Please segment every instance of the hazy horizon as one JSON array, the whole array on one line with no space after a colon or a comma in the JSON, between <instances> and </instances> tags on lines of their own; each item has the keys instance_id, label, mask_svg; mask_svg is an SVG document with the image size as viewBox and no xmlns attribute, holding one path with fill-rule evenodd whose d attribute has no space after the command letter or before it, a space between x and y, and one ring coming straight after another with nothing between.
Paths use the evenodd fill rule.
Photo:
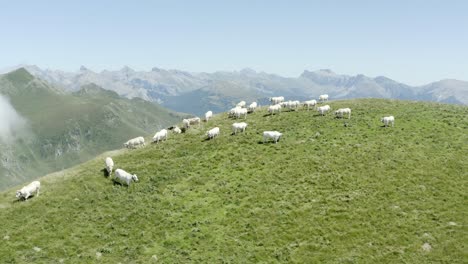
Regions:
<instances>
[{"instance_id":1,"label":"hazy horizon","mask_svg":"<svg viewBox=\"0 0 468 264\"><path fill-rule=\"evenodd\" d=\"M440 2L439 1L407 1L378 2L358 1L349 2L335 1L293 1L272 3L267 1L246 1L226 2L206 1L188 2L182 1L160 2L87 1L65 2L57 1L20 3L14 2L3 2L0 20L0 31L6 40L0 44L0 69L22 64L32 64L40 67L75 72L82 65L96 72L121 69L125 65L137 70L149 71L154 67L196 72L236 71L246 68L287 77L297 77L305 70L330 69L337 73L350 75L363 74L371 77L384 76L406 84L417 86L444 79L468 80L468 35L463 33L468 22L468 2L460 1Z\"/></svg>"}]
</instances>

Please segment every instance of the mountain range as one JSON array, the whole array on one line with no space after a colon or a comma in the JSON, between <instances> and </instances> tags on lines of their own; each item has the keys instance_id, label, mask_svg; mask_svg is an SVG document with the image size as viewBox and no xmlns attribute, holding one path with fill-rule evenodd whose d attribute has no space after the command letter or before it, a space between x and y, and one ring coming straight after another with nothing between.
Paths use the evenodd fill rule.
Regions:
<instances>
[{"instance_id":1,"label":"mountain range","mask_svg":"<svg viewBox=\"0 0 468 264\"><path fill-rule=\"evenodd\" d=\"M125 141L133 137L151 135L161 128L171 125L181 120L180 114L167 110L160 105L137 98L130 99L119 96L116 92L103 89L94 84L84 84L78 90L71 92L62 89L30 74L24 67L4 75L0 75L0 115L2 119L0 125L0 190L53 171L61 170L90 159L105 151L120 148Z\"/></svg>"},{"instance_id":2,"label":"mountain range","mask_svg":"<svg viewBox=\"0 0 468 264\"><path fill-rule=\"evenodd\" d=\"M323 69L315 71L305 71L298 77L292 78L246 69L231 72L195 73L177 70L167 70L154 67L151 71L136 71L126 66L119 70L114 71L104 70L100 72L95 72L83 66L76 72L67 72L59 70L43 69L33 65L21 65L32 74L52 84L62 87L66 90L73 91L79 90L81 86L92 83L129 98L138 97L148 101L157 102L175 111L193 113L199 115L208 110L212 110L216 112L227 110L240 100L252 101L256 100L262 103L267 103L268 97L282 95L288 98L301 100L317 98L319 94L328 93L332 99L361 98L388 98L410 100L435 101L445 103L468 104L468 82L450 79L443 80L420 86L410 86L382 76L373 78L361 74L354 76L338 74L328 69Z\"/></svg>"}]
</instances>

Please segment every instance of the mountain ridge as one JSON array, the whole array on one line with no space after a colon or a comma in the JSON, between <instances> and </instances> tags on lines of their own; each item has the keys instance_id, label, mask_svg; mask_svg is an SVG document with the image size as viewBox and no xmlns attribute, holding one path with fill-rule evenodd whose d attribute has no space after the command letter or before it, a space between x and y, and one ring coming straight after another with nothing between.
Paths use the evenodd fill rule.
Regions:
<instances>
[{"instance_id":1,"label":"mountain ridge","mask_svg":"<svg viewBox=\"0 0 468 264\"><path fill-rule=\"evenodd\" d=\"M180 104L176 100L186 98L193 94L192 100L203 100L200 96L205 92L209 94L217 94L234 102L255 96L252 100L265 101L268 97L280 95L301 100L317 98L321 93L328 93L332 99L363 98L386 98L443 102L468 105L468 82L456 80L450 81L442 80L420 86L411 86L391 79L384 76L370 77L360 74L354 76L334 73L331 69L320 69L316 71L305 70L297 77L283 77L279 75L260 72L247 68L236 71L219 71L211 73L199 72L189 72L178 70L167 70L155 67L148 71L136 71L127 66L115 71L103 70L99 72L95 72L82 66L78 72L66 72L58 70L45 70L33 65L26 65L25 68L35 76L62 87L67 90L75 91L85 84L94 83L108 90L112 90L128 98L139 97L149 101L153 101L177 111L187 110L186 105ZM212 108L218 108L221 102L214 102L206 104L201 108L188 108L189 112L200 115ZM238 92L234 96L227 94L219 94L220 83L225 91ZM230 103L219 110L226 111L236 103Z\"/></svg>"}]
</instances>

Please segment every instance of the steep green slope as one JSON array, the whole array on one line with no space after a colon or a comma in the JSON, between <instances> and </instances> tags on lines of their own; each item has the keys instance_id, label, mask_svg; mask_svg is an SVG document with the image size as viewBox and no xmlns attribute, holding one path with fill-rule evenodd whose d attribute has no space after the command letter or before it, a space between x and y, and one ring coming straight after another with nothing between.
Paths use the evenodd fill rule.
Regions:
<instances>
[{"instance_id":1,"label":"steep green slope","mask_svg":"<svg viewBox=\"0 0 468 264\"><path fill-rule=\"evenodd\" d=\"M247 117L248 127L245 134L230 135L230 126L234 121L218 114L209 123L180 135L171 135L167 141L137 150L124 150L103 154L98 158L66 171L42 178L42 194L25 202L15 202L13 189L0 194L0 235L3 239L0 249L0 257L5 263L22 262L47 263L63 260L72 263L86 263L98 261L109 263L149 263L158 259L163 263L205 262L262 263L290 262L303 263L466 263L466 197L468 170L468 107L450 105L383 100L352 100L330 102L331 108L348 107L354 109L351 120L337 120L330 114L322 118L313 111L284 112L270 117L264 109ZM140 181L128 188L114 183L102 173L105 155L113 156L116 166L138 175ZM277 144L261 144L263 130L280 130L285 137ZM213 141L205 141L204 131L215 126L220 126L221 135ZM391 114L396 118L395 128L382 128L379 118Z\"/></svg>"},{"instance_id":2,"label":"steep green slope","mask_svg":"<svg viewBox=\"0 0 468 264\"><path fill-rule=\"evenodd\" d=\"M107 150L118 148L129 138L156 131L180 120L179 115L169 111L155 104L139 99L127 99L119 97L115 92L106 91L94 85L87 85L77 92L72 94L66 94L44 82L35 78L22 68L14 72L0 77L0 94L7 95L16 111L27 120L26 135L16 142L0 142L3 172L0 171L0 190L5 188L48 173L66 168L85 161Z\"/></svg>"}]
</instances>

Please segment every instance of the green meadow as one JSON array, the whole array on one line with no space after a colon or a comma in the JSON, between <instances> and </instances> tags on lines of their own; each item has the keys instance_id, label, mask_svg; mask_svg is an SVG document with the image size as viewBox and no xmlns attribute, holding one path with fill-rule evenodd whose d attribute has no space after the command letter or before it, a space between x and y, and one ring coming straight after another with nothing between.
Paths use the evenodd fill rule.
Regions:
<instances>
[{"instance_id":1,"label":"green meadow","mask_svg":"<svg viewBox=\"0 0 468 264\"><path fill-rule=\"evenodd\" d=\"M14 192L22 186L0 192L0 259L2 263L312 263L466 263L468 259L467 213L468 145L468 106L376 99L329 101L332 111L322 118L316 111L287 111L274 115L268 115L265 107L247 116L248 127L245 133L231 134L231 124L238 121L227 117L226 113L215 114L212 120L178 135L170 133L168 141L135 150L124 149L106 153L95 159L69 169L40 178L41 194L26 201L16 201ZM115 167L138 175L139 181L128 187L113 182L103 170L106 155L114 159ZM264 130L278 130L284 134L278 144L261 142ZM341 107L352 108L351 119L336 119L332 112ZM206 140L206 131L216 126L221 128L220 136L211 141ZM380 117L395 115L395 127L382 127Z\"/></svg>"}]
</instances>

